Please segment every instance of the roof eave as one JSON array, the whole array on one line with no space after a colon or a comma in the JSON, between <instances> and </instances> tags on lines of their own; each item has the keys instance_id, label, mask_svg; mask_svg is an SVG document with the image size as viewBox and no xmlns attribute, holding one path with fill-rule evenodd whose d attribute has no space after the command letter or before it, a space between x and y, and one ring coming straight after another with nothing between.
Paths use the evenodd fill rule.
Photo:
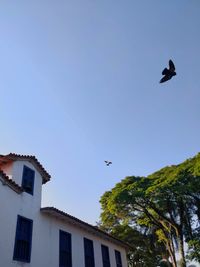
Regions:
<instances>
[{"instance_id":1,"label":"roof eave","mask_svg":"<svg viewBox=\"0 0 200 267\"><path fill-rule=\"evenodd\" d=\"M23 192L23 188L21 187L8 177L4 172L0 170L0 180L2 184L2 185L6 185L16 192L17 193L19 194Z\"/></svg>"},{"instance_id":2,"label":"roof eave","mask_svg":"<svg viewBox=\"0 0 200 267\"><path fill-rule=\"evenodd\" d=\"M23 155L21 155L13 153L10 153L6 155L0 155L1 162L5 164L6 163L18 160L20 161L25 160L30 162L38 171L41 174L42 178L42 183L44 184L49 181L51 177L49 173L45 170L41 163L39 162L35 156Z\"/></svg>"},{"instance_id":3,"label":"roof eave","mask_svg":"<svg viewBox=\"0 0 200 267\"><path fill-rule=\"evenodd\" d=\"M74 225L79 228L83 229L88 232L92 234L102 238L115 244L115 245L123 247L126 251L130 250L130 246L124 242L118 239L99 229L94 226L93 226L70 215L53 207L43 207L45 208L41 208L41 211L46 214L67 222Z\"/></svg>"}]
</instances>

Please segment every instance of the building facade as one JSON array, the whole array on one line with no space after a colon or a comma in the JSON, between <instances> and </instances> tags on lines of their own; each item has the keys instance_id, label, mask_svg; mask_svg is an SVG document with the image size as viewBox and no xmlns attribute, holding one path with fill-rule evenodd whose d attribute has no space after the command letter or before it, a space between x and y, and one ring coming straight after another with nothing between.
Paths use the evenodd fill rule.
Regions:
<instances>
[{"instance_id":1,"label":"building facade","mask_svg":"<svg viewBox=\"0 0 200 267\"><path fill-rule=\"evenodd\" d=\"M23 266L38 267L127 267L126 250L128 247L125 243L111 236L95 227L53 207L45 207L41 208L42 185L50 180L50 176L38 160L33 156L28 156L12 154L0 155L0 211L1 215L0 224L0 266L5 267Z\"/></svg>"}]
</instances>

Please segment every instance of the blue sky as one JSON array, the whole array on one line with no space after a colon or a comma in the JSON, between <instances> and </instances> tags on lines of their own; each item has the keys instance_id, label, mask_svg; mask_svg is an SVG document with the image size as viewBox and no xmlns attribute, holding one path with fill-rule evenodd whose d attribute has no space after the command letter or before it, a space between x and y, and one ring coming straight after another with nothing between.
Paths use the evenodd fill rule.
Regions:
<instances>
[{"instance_id":1,"label":"blue sky","mask_svg":"<svg viewBox=\"0 0 200 267\"><path fill-rule=\"evenodd\" d=\"M35 155L52 176L51 181L43 187L43 205L56 207L90 223L95 224L100 214L99 197L127 175L147 175L167 165L175 164L193 156L200 151L200 55L199 51L200 47L200 4L199 0L155 1L144 0L110 1L106 0L62 1L15 1L1 0L0 5L0 80L1 154L14 153ZM167 83L159 84L161 73L170 58L174 60L178 75ZM104 165L104 159L112 160L113 164L108 168Z\"/></svg>"}]
</instances>

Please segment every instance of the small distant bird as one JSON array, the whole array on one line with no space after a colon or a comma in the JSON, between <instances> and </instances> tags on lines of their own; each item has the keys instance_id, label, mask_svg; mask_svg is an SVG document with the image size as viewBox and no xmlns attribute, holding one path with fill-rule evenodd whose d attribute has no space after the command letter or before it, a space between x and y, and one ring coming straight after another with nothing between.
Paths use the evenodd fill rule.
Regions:
<instances>
[{"instance_id":1,"label":"small distant bird","mask_svg":"<svg viewBox=\"0 0 200 267\"><path fill-rule=\"evenodd\" d=\"M176 75L175 68L175 66L172 60L169 60L169 69L165 68L162 72L162 76L163 75L165 76L160 80L160 84L161 83L165 82L169 80L174 76Z\"/></svg>"},{"instance_id":2,"label":"small distant bird","mask_svg":"<svg viewBox=\"0 0 200 267\"><path fill-rule=\"evenodd\" d=\"M104 162L105 162L108 167L109 165L113 163L110 161L105 160Z\"/></svg>"}]
</instances>

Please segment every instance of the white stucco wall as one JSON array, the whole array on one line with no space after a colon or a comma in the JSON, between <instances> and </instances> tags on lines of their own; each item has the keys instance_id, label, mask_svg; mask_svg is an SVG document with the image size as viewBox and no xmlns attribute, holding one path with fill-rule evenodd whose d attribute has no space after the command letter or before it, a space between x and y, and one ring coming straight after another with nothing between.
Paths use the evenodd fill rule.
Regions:
<instances>
[{"instance_id":1,"label":"white stucco wall","mask_svg":"<svg viewBox=\"0 0 200 267\"><path fill-rule=\"evenodd\" d=\"M0 212L1 216L0 223L0 266L5 267L17 267L21 266L38 267L59 267L59 230L62 230L71 233L72 239L72 261L73 267L84 267L84 253L83 238L85 237L94 241L95 267L102 267L101 244L108 246L109 248L111 267L116 267L115 256L114 251L115 249L121 252L123 267L127 267L125 250L123 248L119 247L114 244L65 222L42 213L40 210L41 204L41 198L42 178L41 176L31 163L24 161L19 161L14 163L12 170L8 168L17 183L21 185L23 166L25 165L35 170L35 175L34 192L33 196L25 192L18 194L8 187L0 182ZM32 242L31 259L31 263L24 263L16 261L13 261L13 256L15 237L17 218L17 214L33 220L33 229Z\"/></svg>"},{"instance_id":2,"label":"white stucco wall","mask_svg":"<svg viewBox=\"0 0 200 267\"><path fill-rule=\"evenodd\" d=\"M10 174L12 172L13 179L17 184L21 185L22 178L23 166L25 165L35 170L35 174L34 189L33 196L25 192L18 194L8 187L0 182L0 212L1 216L0 223L0 266L5 267L16 266L20 266L12 261L13 255L15 236L16 227L17 219L17 215L21 215L30 219L35 220L40 212L41 200L41 196L42 178L40 174L36 171L30 162L20 161L16 162L12 165L12 171L10 165L8 169ZM4 172L8 175L5 168Z\"/></svg>"},{"instance_id":3,"label":"white stucco wall","mask_svg":"<svg viewBox=\"0 0 200 267\"><path fill-rule=\"evenodd\" d=\"M29 194L25 193L22 193L21 198L21 206L23 206L23 201L25 204L25 209L26 209L28 204L28 206L30 210L34 210L40 208L41 204L42 184L42 178L40 174L32 164L28 161L23 161L19 160L21 161L16 161L12 163L6 164L6 165L2 167L2 169L6 175L7 175L20 186L22 185L22 177L24 165L30 168L35 171L34 187L33 196Z\"/></svg>"},{"instance_id":4,"label":"white stucco wall","mask_svg":"<svg viewBox=\"0 0 200 267\"><path fill-rule=\"evenodd\" d=\"M34 227L37 229L37 236L36 232L32 241L36 243L41 245L33 248L32 253L32 266L58 266L59 260L59 229L70 233L72 238L72 262L74 267L84 267L84 251L83 238L85 237L92 240L94 247L95 267L102 267L101 243L109 247L109 251L110 257L111 267L116 267L116 264L114 251L115 249L121 252L122 259L124 267L127 267L125 250L124 249L113 244L96 236L67 223L63 222L58 219L50 217L44 214L40 214L38 220L38 225ZM37 255L39 255L42 254L43 256L39 258Z\"/></svg>"}]
</instances>

